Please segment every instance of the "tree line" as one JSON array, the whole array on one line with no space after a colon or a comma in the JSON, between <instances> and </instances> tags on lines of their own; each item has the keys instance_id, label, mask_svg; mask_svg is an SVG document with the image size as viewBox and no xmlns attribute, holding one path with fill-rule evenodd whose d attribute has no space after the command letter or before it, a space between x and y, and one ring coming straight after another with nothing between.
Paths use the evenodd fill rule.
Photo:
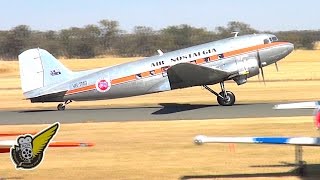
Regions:
<instances>
[{"instance_id":1,"label":"tree line","mask_svg":"<svg viewBox=\"0 0 320 180\"><path fill-rule=\"evenodd\" d=\"M10 30L0 31L0 58L6 60L16 60L18 55L25 50L38 47L42 48L47 50L55 56L59 57L74 58L90 58L103 55L112 55L128 57L137 56L148 56L155 55L158 48L165 52L175 50L232 36L230 32L239 32L240 35L256 33L264 33L249 26L251 25L242 22L232 21L225 26L216 27L214 31L210 31L205 28L198 28L185 24L173 26L169 26L159 30L154 30L153 28L145 26L136 26L130 33L120 29L119 22L105 19L100 21L96 24L92 24L81 27L73 27L56 31L42 31L32 30L28 25L20 25L15 27ZM314 49L315 42L320 41L320 30L314 31L293 31L265 32L275 34L282 41L288 41L294 43L296 48L307 49Z\"/></svg>"}]
</instances>

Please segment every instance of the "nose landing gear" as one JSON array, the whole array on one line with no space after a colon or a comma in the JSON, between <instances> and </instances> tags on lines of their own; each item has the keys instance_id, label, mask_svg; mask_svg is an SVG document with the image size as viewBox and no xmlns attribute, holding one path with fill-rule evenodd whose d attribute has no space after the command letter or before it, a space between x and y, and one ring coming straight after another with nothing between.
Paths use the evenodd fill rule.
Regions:
<instances>
[{"instance_id":1,"label":"nose landing gear","mask_svg":"<svg viewBox=\"0 0 320 180\"><path fill-rule=\"evenodd\" d=\"M57 109L58 111L62 111L65 110L66 105L72 102L72 100L68 100L63 103L58 104Z\"/></svg>"},{"instance_id":2,"label":"nose landing gear","mask_svg":"<svg viewBox=\"0 0 320 180\"><path fill-rule=\"evenodd\" d=\"M226 106L230 106L234 105L235 101L235 95L230 91L226 91L224 86L224 82L220 82L221 92L219 94L217 93L209 87L206 85L204 85L202 86L210 92L217 96L217 102L220 104L218 105Z\"/></svg>"}]
</instances>

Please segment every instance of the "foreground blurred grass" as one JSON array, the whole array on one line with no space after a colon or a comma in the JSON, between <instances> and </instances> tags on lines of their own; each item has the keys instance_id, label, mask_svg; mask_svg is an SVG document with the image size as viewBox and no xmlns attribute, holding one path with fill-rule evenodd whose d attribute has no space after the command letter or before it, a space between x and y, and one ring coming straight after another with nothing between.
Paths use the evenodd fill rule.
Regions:
<instances>
[{"instance_id":1,"label":"foreground blurred grass","mask_svg":"<svg viewBox=\"0 0 320 180\"><path fill-rule=\"evenodd\" d=\"M299 179L291 176L295 173L285 174L294 168L293 167L281 166L281 162L294 163L294 146L260 145L250 145L238 144L231 148L229 144L210 144L199 146L193 145L193 137L199 134L217 136L318 136L317 132L313 130L312 117L292 117L288 118L270 118L210 120L127 122L119 122L72 124L62 124L61 128L55 139L60 140L84 140L95 142L96 146L89 148L71 148L67 149L49 148L42 165L34 171L16 171L8 155L0 155L0 177L5 178L44 179L97 179L178 179L184 176L225 175L235 174L236 177L247 173L253 177L273 177L268 173L280 173L272 179ZM320 164L319 147L304 147L304 160L313 165L307 169L314 180L320 178ZM1 126L0 131L31 131L43 129L47 125L26 125L22 126Z\"/></svg>"}]
</instances>

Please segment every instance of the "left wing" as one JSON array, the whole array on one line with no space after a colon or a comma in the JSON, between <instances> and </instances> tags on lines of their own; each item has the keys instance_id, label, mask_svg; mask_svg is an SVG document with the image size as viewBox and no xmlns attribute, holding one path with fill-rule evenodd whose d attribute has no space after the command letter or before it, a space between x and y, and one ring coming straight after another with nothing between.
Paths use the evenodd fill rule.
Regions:
<instances>
[{"instance_id":1,"label":"left wing","mask_svg":"<svg viewBox=\"0 0 320 180\"><path fill-rule=\"evenodd\" d=\"M314 124L317 129L320 129L320 101L315 101L317 102L301 102L297 103L279 104L274 106L274 109L281 109L279 110L288 109L316 109L314 113Z\"/></svg>"},{"instance_id":2,"label":"left wing","mask_svg":"<svg viewBox=\"0 0 320 180\"><path fill-rule=\"evenodd\" d=\"M203 135L199 135L194 138L194 142L199 145L206 143L237 143L258 144L278 144L276 145L283 144L291 145L312 146L320 146L320 138L306 137L208 137Z\"/></svg>"},{"instance_id":3,"label":"left wing","mask_svg":"<svg viewBox=\"0 0 320 180\"><path fill-rule=\"evenodd\" d=\"M320 105L319 101L315 101L317 102L303 102L295 103L279 104L274 106L274 109L315 109L320 107Z\"/></svg>"},{"instance_id":4,"label":"left wing","mask_svg":"<svg viewBox=\"0 0 320 180\"><path fill-rule=\"evenodd\" d=\"M224 71L220 69L215 68L211 68L198 65L189 63L179 63L169 68L167 71L168 76L171 88L171 89L175 89L188 87L204 85L216 84L227 79L231 74L230 72Z\"/></svg>"}]
</instances>

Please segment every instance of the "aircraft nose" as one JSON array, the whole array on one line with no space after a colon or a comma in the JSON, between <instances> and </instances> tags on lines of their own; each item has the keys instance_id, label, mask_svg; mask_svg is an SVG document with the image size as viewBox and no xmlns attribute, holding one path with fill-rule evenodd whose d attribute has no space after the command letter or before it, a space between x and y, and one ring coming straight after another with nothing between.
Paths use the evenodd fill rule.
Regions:
<instances>
[{"instance_id":1,"label":"aircraft nose","mask_svg":"<svg viewBox=\"0 0 320 180\"><path fill-rule=\"evenodd\" d=\"M290 43L288 43L287 48L288 54L290 54L294 49L294 44Z\"/></svg>"}]
</instances>

